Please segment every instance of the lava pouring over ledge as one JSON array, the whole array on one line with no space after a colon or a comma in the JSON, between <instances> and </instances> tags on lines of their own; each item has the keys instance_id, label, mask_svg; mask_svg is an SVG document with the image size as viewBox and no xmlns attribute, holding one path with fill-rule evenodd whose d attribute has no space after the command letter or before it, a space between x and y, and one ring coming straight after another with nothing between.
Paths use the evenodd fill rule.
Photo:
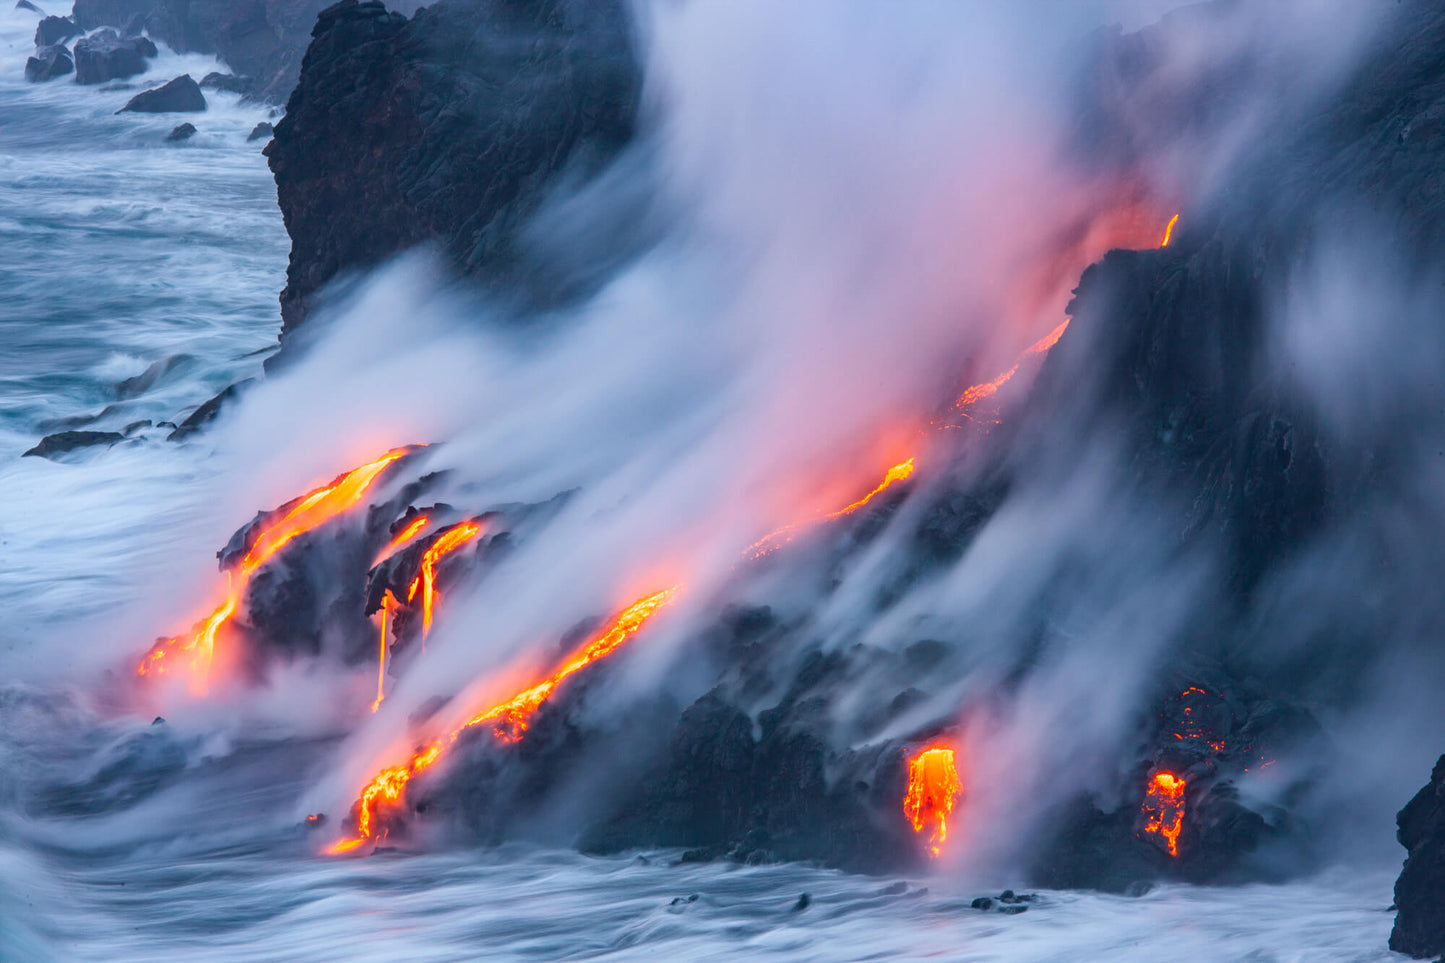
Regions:
<instances>
[{"instance_id":1,"label":"lava pouring over ledge","mask_svg":"<svg viewBox=\"0 0 1445 963\"><path fill-rule=\"evenodd\" d=\"M1145 818L1144 832L1155 835L1164 842L1166 850L1171 857L1179 857L1178 841L1181 833L1185 809L1184 791L1186 786L1185 779L1166 771L1155 773L1150 783L1142 807Z\"/></svg>"},{"instance_id":2,"label":"lava pouring over ledge","mask_svg":"<svg viewBox=\"0 0 1445 963\"><path fill-rule=\"evenodd\" d=\"M907 789L903 802L904 812L916 833L928 832L926 847L931 859L940 856L948 834L948 820L962 791L953 748L935 745L924 750L909 760Z\"/></svg>"},{"instance_id":3,"label":"lava pouring over ledge","mask_svg":"<svg viewBox=\"0 0 1445 963\"><path fill-rule=\"evenodd\" d=\"M355 506L381 473L396 460L411 452L413 448L401 448L337 477L329 484L313 490L278 509L280 517L263 525L238 563L228 566L225 599L187 635L160 640L154 644L137 666L136 675L143 677L161 676L169 673L181 660L182 654L188 655L191 687L199 695L208 689L210 669L214 660L217 634L222 625L234 614L244 597L252 576L293 539L316 528Z\"/></svg>"},{"instance_id":4,"label":"lava pouring over ledge","mask_svg":"<svg viewBox=\"0 0 1445 963\"><path fill-rule=\"evenodd\" d=\"M443 533L426 549L421 562L418 574L409 586L406 601L412 604L420 591L423 620L422 638L424 643L429 634L433 618L434 605L438 597L435 587L437 565L441 558L470 542L482 532L482 525L473 519L457 524Z\"/></svg>"}]
</instances>

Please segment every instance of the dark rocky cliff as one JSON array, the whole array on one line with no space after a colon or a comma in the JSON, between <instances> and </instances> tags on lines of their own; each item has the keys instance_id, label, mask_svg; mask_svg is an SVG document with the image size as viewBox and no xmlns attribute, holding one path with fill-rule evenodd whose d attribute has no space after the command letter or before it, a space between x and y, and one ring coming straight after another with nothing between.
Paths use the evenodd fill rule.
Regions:
<instances>
[{"instance_id":1,"label":"dark rocky cliff","mask_svg":"<svg viewBox=\"0 0 1445 963\"><path fill-rule=\"evenodd\" d=\"M526 265L516 243L520 227L562 175L586 176L615 155L633 136L641 79L632 46L627 12L621 0L442 0L407 19L374 2L343 1L322 13L285 114L267 151L293 246L282 300L283 337L305 318L316 292L343 271L368 267L421 243L435 243L461 274L492 282L495 289L524 283Z\"/></svg>"},{"instance_id":2,"label":"dark rocky cliff","mask_svg":"<svg viewBox=\"0 0 1445 963\"><path fill-rule=\"evenodd\" d=\"M1441 756L1433 770L1430 781L1398 814L1398 839L1409 855L1395 887L1395 896L1398 913L1390 940L1390 948L1418 958L1445 954L1445 756Z\"/></svg>"}]
</instances>

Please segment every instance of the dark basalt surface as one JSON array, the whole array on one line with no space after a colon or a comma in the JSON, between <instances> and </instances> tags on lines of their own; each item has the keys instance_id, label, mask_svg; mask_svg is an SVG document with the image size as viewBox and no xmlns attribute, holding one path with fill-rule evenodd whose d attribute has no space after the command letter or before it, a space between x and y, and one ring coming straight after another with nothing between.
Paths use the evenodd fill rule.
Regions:
<instances>
[{"instance_id":1,"label":"dark basalt surface","mask_svg":"<svg viewBox=\"0 0 1445 963\"><path fill-rule=\"evenodd\" d=\"M103 30L76 42L73 51L77 83L91 85L118 79L125 79L145 72L148 68L147 60L156 56L158 52L153 43L144 37L121 37L115 30Z\"/></svg>"},{"instance_id":2,"label":"dark basalt surface","mask_svg":"<svg viewBox=\"0 0 1445 963\"><path fill-rule=\"evenodd\" d=\"M1420 958L1445 954L1445 755L1434 766L1430 781L1399 813L1397 819L1397 838L1409 854L1395 886L1395 900L1398 911L1389 944L1392 950Z\"/></svg>"},{"instance_id":3,"label":"dark basalt surface","mask_svg":"<svg viewBox=\"0 0 1445 963\"><path fill-rule=\"evenodd\" d=\"M37 47L44 47L61 43L82 32L78 26L69 18L53 16L45 16L38 25L35 36L35 43Z\"/></svg>"},{"instance_id":4,"label":"dark basalt surface","mask_svg":"<svg viewBox=\"0 0 1445 963\"><path fill-rule=\"evenodd\" d=\"M25 75L28 82L42 82L68 75L74 72L74 62L68 50L61 44L40 47L34 56L27 59Z\"/></svg>"},{"instance_id":5,"label":"dark basalt surface","mask_svg":"<svg viewBox=\"0 0 1445 963\"><path fill-rule=\"evenodd\" d=\"M419 244L434 243L462 274L502 285L525 274L527 266L516 242L520 227L561 176L584 177L611 158L632 137L640 85L625 5L617 0L441 0L407 19L374 2L343 1L320 16L298 82L266 153L276 178L280 204L293 245L282 298L283 335L304 320L319 289L343 272L369 267Z\"/></svg>"},{"instance_id":6,"label":"dark basalt surface","mask_svg":"<svg viewBox=\"0 0 1445 963\"><path fill-rule=\"evenodd\" d=\"M117 113L134 112L154 113L201 112L207 110L207 104L199 86L188 73L175 78L161 86L141 93L130 99Z\"/></svg>"},{"instance_id":7,"label":"dark basalt surface","mask_svg":"<svg viewBox=\"0 0 1445 963\"><path fill-rule=\"evenodd\" d=\"M78 430L66 430L47 435L36 445L23 453L22 457L31 456L53 459L57 456L83 448L102 445L109 445L124 439L125 435L119 432Z\"/></svg>"}]
</instances>

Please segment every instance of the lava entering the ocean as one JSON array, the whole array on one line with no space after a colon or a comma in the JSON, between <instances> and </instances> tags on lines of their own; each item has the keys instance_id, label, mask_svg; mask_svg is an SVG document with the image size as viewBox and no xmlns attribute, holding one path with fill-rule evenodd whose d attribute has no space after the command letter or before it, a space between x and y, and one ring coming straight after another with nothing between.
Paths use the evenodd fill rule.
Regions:
<instances>
[{"instance_id":1,"label":"lava entering the ocean","mask_svg":"<svg viewBox=\"0 0 1445 963\"><path fill-rule=\"evenodd\" d=\"M1163 840L1168 854L1172 857L1179 856L1178 842L1182 829L1185 807L1184 793L1186 784L1184 779L1166 770L1155 774L1150 782L1142 807L1145 818L1144 832L1152 834Z\"/></svg>"},{"instance_id":2,"label":"lava entering the ocean","mask_svg":"<svg viewBox=\"0 0 1445 963\"><path fill-rule=\"evenodd\" d=\"M441 756L444 748L454 743L465 730L480 726L490 726L496 738L509 742L518 741L539 707L565 679L610 654L636 634L654 614L676 597L681 587L675 586L640 599L619 613L590 641L543 680L503 702L481 711L443 737L435 740L417 750L406 764L383 768L363 790L353 808L356 836L339 839L325 850L330 855L353 851L365 841L385 838L387 830L382 824L386 809L396 807L402 800L406 786L414 775L432 766Z\"/></svg>"},{"instance_id":3,"label":"lava entering the ocean","mask_svg":"<svg viewBox=\"0 0 1445 963\"><path fill-rule=\"evenodd\" d=\"M937 858L940 854L948 833L947 821L962 790L953 748L932 745L909 760L907 789L903 802L903 809L915 832L922 834L930 825L927 846L930 857Z\"/></svg>"},{"instance_id":4,"label":"lava entering the ocean","mask_svg":"<svg viewBox=\"0 0 1445 963\"><path fill-rule=\"evenodd\" d=\"M338 477L331 482L283 505L275 513L281 517L267 520L248 535L249 546L238 561L226 563L227 587L224 601L207 617L195 626L190 634L161 640L154 644L137 666L136 674L141 677L166 675L180 659L182 653L188 654L192 689L203 694L209 683L209 671L214 660L217 634L220 628L238 609L254 574L295 538L314 529L355 506L377 478L387 467L414 449L401 447Z\"/></svg>"}]
</instances>

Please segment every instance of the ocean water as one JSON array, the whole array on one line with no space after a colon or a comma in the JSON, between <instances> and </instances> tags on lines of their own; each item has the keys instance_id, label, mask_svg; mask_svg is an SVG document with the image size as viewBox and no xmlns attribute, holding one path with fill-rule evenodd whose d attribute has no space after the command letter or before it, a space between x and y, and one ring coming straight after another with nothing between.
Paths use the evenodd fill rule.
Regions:
<instances>
[{"instance_id":1,"label":"ocean water","mask_svg":"<svg viewBox=\"0 0 1445 963\"><path fill-rule=\"evenodd\" d=\"M68 425L103 431L176 420L228 384L256 374L275 339L288 243L260 146L244 138L270 111L212 91L196 137L180 146L162 142L179 117L113 114L134 91L23 82L35 15L6 8L0 22L0 611L0 960L630 959L1005 960L1387 960L1391 874L1338 867L1292 884L1212 888L1164 885L1138 897L1043 891L1019 916L973 910L968 903L1018 881L962 879L945 866L930 876L902 879L856 876L809 866L674 865L677 853L650 852L603 858L522 846L334 860L318 857L294 810L310 776L324 767L328 740L292 740L279 731L192 720L173 724L174 739L152 739L151 720L109 710L96 664L129 658L138 642L110 620L133 597L162 591L154 579L178 553L194 559L201 579L230 520L204 521L208 484L227 462L204 438L182 445L165 442L166 427L137 427L121 443L54 461L19 456L45 433ZM135 88L188 71L198 77L217 66L211 58L164 53ZM168 360L168 369L142 392L118 392L118 383Z\"/></svg>"}]
</instances>

